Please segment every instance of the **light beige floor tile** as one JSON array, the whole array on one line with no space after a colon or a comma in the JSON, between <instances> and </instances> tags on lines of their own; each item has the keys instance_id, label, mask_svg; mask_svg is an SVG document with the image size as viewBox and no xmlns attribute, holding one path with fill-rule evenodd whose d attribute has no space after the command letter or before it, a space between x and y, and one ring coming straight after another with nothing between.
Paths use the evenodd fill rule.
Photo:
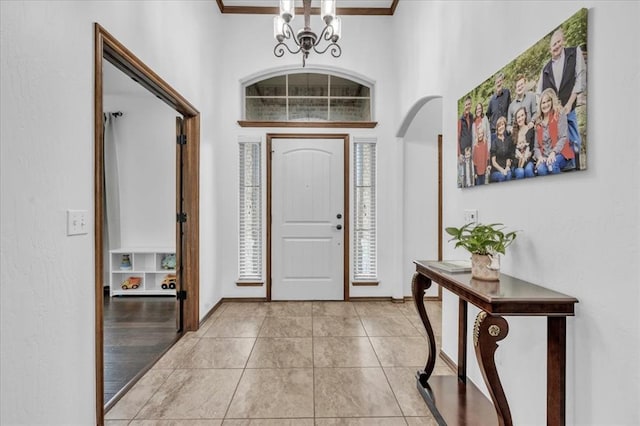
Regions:
<instances>
[{"instance_id":1,"label":"light beige floor tile","mask_svg":"<svg viewBox=\"0 0 640 426\"><path fill-rule=\"evenodd\" d=\"M402 416L401 411L381 368L314 368L315 412L316 417L367 417Z\"/></svg>"},{"instance_id":2,"label":"light beige floor tile","mask_svg":"<svg viewBox=\"0 0 640 426\"><path fill-rule=\"evenodd\" d=\"M442 324L441 312L434 313L428 310L427 311L428 318L431 325L435 335L441 335L441 322ZM418 329L420 330L421 334L426 335L426 330L419 315L417 313L413 315L407 315L407 317L412 324Z\"/></svg>"},{"instance_id":3,"label":"light beige floor tile","mask_svg":"<svg viewBox=\"0 0 640 426\"><path fill-rule=\"evenodd\" d=\"M425 306L427 314L430 318L437 319L441 317L442 313L439 305L438 305L433 302L425 302ZM404 315L410 318L419 318L419 314L417 308L412 303L411 305L405 304L404 308L400 308ZM411 306L410 308L407 306Z\"/></svg>"},{"instance_id":4,"label":"light beige floor tile","mask_svg":"<svg viewBox=\"0 0 640 426\"><path fill-rule=\"evenodd\" d=\"M340 302L322 301L317 302L313 302L312 311L314 316L327 316L350 317L354 317L358 315L353 306L353 303L349 302Z\"/></svg>"},{"instance_id":5,"label":"light beige floor tile","mask_svg":"<svg viewBox=\"0 0 640 426\"><path fill-rule=\"evenodd\" d=\"M290 368L313 367L312 338L306 337L304 338L258 338L255 343L247 364L247 368Z\"/></svg>"},{"instance_id":6,"label":"light beige floor tile","mask_svg":"<svg viewBox=\"0 0 640 426\"><path fill-rule=\"evenodd\" d=\"M222 312L226 309L226 305L222 304L210 315L194 334L195 337L203 337L216 320L221 316Z\"/></svg>"},{"instance_id":7,"label":"light beige floor tile","mask_svg":"<svg viewBox=\"0 0 640 426\"><path fill-rule=\"evenodd\" d=\"M225 308L221 315L223 317L258 317L265 316L267 311L266 303L262 302L228 302L224 304Z\"/></svg>"},{"instance_id":8,"label":"light beige floor tile","mask_svg":"<svg viewBox=\"0 0 640 426\"><path fill-rule=\"evenodd\" d=\"M157 362L151 369L172 369L177 368L181 360L185 358L193 346L197 345L199 338L188 336L184 336Z\"/></svg>"},{"instance_id":9,"label":"light beige floor tile","mask_svg":"<svg viewBox=\"0 0 640 426\"><path fill-rule=\"evenodd\" d=\"M314 337L313 342L313 359L314 367L379 367L380 365L372 346L367 337Z\"/></svg>"},{"instance_id":10,"label":"light beige floor tile","mask_svg":"<svg viewBox=\"0 0 640 426\"><path fill-rule=\"evenodd\" d=\"M398 306L399 304L394 303L390 302L353 302L353 306L360 317L387 316L401 316L403 315Z\"/></svg>"},{"instance_id":11,"label":"light beige floor tile","mask_svg":"<svg viewBox=\"0 0 640 426\"><path fill-rule=\"evenodd\" d=\"M402 411L405 416L420 416L429 417L431 414L424 400L418 390L416 384L416 369L411 367L385 367L384 371Z\"/></svg>"},{"instance_id":12,"label":"light beige floor tile","mask_svg":"<svg viewBox=\"0 0 640 426\"><path fill-rule=\"evenodd\" d=\"M413 318L409 318L409 320L413 326L417 329L419 334L422 336L427 336L426 329L420 318L417 317ZM440 322L436 322L431 318L429 318L432 328L433 333L434 331L434 336L440 336L441 332L441 326Z\"/></svg>"},{"instance_id":13,"label":"light beige floor tile","mask_svg":"<svg viewBox=\"0 0 640 426\"><path fill-rule=\"evenodd\" d=\"M192 347L188 354L178 362L178 368L244 368L255 342L256 338L217 338L205 337L200 339L198 343Z\"/></svg>"},{"instance_id":14,"label":"light beige floor tile","mask_svg":"<svg viewBox=\"0 0 640 426\"><path fill-rule=\"evenodd\" d=\"M427 340L423 337L369 337L382 366L397 367L405 366L408 367L420 366L424 367L426 363L428 352L428 345Z\"/></svg>"},{"instance_id":15,"label":"light beige floor tile","mask_svg":"<svg viewBox=\"0 0 640 426\"><path fill-rule=\"evenodd\" d=\"M130 424L129 420L105 420L104 422L104 426L127 426Z\"/></svg>"},{"instance_id":16,"label":"light beige floor tile","mask_svg":"<svg viewBox=\"0 0 640 426\"><path fill-rule=\"evenodd\" d=\"M243 374L228 411L226 418L280 418L313 417L313 388L311 384L312 373L307 369L246 369Z\"/></svg>"},{"instance_id":17,"label":"light beige floor tile","mask_svg":"<svg viewBox=\"0 0 640 426\"><path fill-rule=\"evenodd\" d=\"M315 316L313 319L313 336L366 336L366 333L361 321L357 316L350 317L328 316Z\"/></svg>"},{"instance_id":18,"label":"light beige floor tile","mask_svg":"<svg viewBox=\"0 0 640 426\"><path fill-rule=\"evenodd\" d=\"M432 375L456 375L457 371L452 370L450 366L447 364L445 362L440 356L437 356L434 368Z\"/></svg>"},{"instance_id":19,"label":"light beige floor tile","mask_svg":"<svg viewBox=\"0 0 640 426\"><path fill-rule=\"evenodd\" d=\"M105 414L105 419L133 419L143 406L151 398L167 379L173 371L172 369L151 369Z\"/></svg>"},{"instance_id":20,"label":"light beige floor tile","mask_svg":"<svg viewBox=\"0 0 640 426\"><path fill-rule=\"evenodd\" d=\"M213 420L215 419L201 420L177 419L179 420L135 420L130 423L129 422L129 426L219 426L223 424L221 419Z\"/></svg>"},{"instance_id":21,"label":"light beige floor tile","mask_svg":"<svg viewBox=\"0 0 640 426\"><path fill-rule=\"evenodd\" d=\"M398 303L398 308L403 314L404 315L410 315L417 314L417 310L415 306L415 304L413 300L405 300L405 302L403 303Z\"/></svg>"},{"instance_id":22,"label":"light beige floor tile","mask_svg":"<svg viewBox=\"0 0 640 426\"><path fill-rule=\"evenodd\" d=\"M391 316L379 317L361 317L362 323L368 336L420 336L420 333L408 319L403 316Z\"/></svg>"},{"instance_id":23,"label":"light beige floor tile","mask_svg":"<svg viewBox=\"0 0 640 426\"><path fill-rule=\"evenodd\" d=\"M144 420L161 419L222 419L231 400L235 389L242 373L241 369L180 369L174 371L155 394L137 415L136 419Z\"/></svg>"},{"instance_id":24,"label":"light beige floor tile","mask_svg":"<svg viewBox=\"0 0 640 426\"><path fill-rule=\"evenodd\" d=\"M224 314L219 318L217 319L205 334L205 337L257 337L261 326L264 321L265 316L251 317L246 317L224 316Z\"/></svg>"},{"instance_id":25,"label":"light beige floor tile","mask_svg":"<svg viewBox=\"0 0 640 426\"><path fill-rule=\"evenodd\" d=\"M232 419L224 420L223 426L314 426L314 418L308 418L306 419L236 419Z\"/></svg>"},{"instance_id":26,"label":"light beige floor tile","mask_svg":"<svg viewBox=\"0 0 640 426\"><path fill-rule=\"evenodd\" d=\"M368 417L370 418L342 418L320 419L316 419L316 426L406 426L406 423L403 417L392 417L374 418Z\"/></svg>"},{"instance_id":27,"label":"light beige floor tile","mask_svg":"<svg viewBox=\"0 0 640 426\"><path fill-rule=\"evenodd\" d=\"M407 422L408 426L438 426L438 424L436 420L432 417L406 417L405 419Z\"/></svg>"},{"instance_id":28,"label":"light beige floor tile","mask_svg":"<svg viewBox=\"0 0 640 426\"><path fill-rule=\"evenodd\" d=\"M271 302L265 304L266 308L266 316L279 316L283 317L300 316L312 316L312 302L286 302Z\"/></svg>"},{"instance_id":29,"label":"light beige floor tile","mask_svg":"<svg viewBox=\"0 0 640 426\"><path fill-rule=\"evenodd\" d=\"M301 302L227 303L221 305L197 332L187 333L106 415L107 425L210 426L309 426L315 424L323 426L334 425L372 426L387 425L436 425L415 386L415 371L424 368L428 349L424 328L413 303L369 302ZM435 302L424 302L440 348L441 306ZM438 356L433 375L456 375ZM341 367L346 365L372 365L376 367ZM316 361L313 372L308 368Z\"/></svg>"},{"instance_id":30,"label":"light beige floor tile","mask_svg":"<svg viewBox=\"0 0 640 426\"><path fill-rule=\"evenodd\" d=\"M258 335L260 337L312 337L312 317L275 317L266 317Z\"/></svg>"}]
</instances>

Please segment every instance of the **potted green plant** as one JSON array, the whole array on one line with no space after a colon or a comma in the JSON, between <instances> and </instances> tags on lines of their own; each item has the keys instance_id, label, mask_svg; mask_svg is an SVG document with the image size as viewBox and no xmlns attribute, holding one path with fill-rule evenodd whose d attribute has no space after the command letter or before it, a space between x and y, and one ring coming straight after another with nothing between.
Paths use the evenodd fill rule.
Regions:
<instances>
[{"instance_id":1,"label":"potted green plant","mask_svg":"<svg viewBox=\"0 0 640 426\"><path fill-rule=\"evenodd\" d=\"M505 254L507 248L515 240L518 231L514 231L506 232L502 223L482 224L468 223L459 228L453 227L448 227L444 230L453 237L448 241L455 241L455 248L462 247L471 253L472 277L482 280L494 281L499 279L499 271L500 267L499 254Z\"/></svg>"}]
</instances>

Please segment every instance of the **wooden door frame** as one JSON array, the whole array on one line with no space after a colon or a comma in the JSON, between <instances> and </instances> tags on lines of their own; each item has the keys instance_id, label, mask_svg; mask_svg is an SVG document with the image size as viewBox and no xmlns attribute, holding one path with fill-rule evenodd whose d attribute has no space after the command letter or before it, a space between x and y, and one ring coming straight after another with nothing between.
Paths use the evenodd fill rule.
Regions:
<instances>
[{"instance_id":1,"label":"wooden door frame","mask_svg":"<svg viewBox=\"0 0 640 426\"><path fill-rule=\"evenodd\" d=\"M94 216L95 312L96 423L101 426L104 421L104 354L103 305L104 301L103 226L104 193L103 188L104 158L103 113L103 59L107 60L131 77L183 116L187 143L183 153L183 176L182 183L184 187L183 212L187 214L187 222L183 226L183 238L187 240L182 255L182 261L184 282L177 284L186 291L188 296L184 303L184 331L197 330L199 325L199 156L200 134L200 113L191 104L100 25L95 22L94 27ZM176 235L178 245L180 240L180 235Z\"/></svg>"},{"instance_id":2,"label":"wooden door frame","mask_svg":"<svg viewBox=\"0 0 640 426\"><path fill-rule=\"evenodd\" d=\"M438 255L438 261L443 261L443 177L442 153L443 139L442 133L437 136L437 147L438 151L437 155L438 169L438 223L437 228L438 250L437 257ZM438 286L438 293L437 300L442 301L442 286Z\"/></svg>"},{"instance_id":3,"label":"wooden door frame","mask_svg":"<svg viewBox=\"0 0 640 426\"><path fill-rule=\"evenodd\" d=\"M272 301L272 251L272 154L272 139L341 139L344 141L343 150L343 166L344 174L343 185L344 223L343 228L344 232L343 237L343 301L349 301L350 251L350 206L349 201L350 151L349 134L317 134L299 133L293 134L267 133L266 137L267 167L267 183L266 187L267 193L267 203L266 256L266 301Z\"/></svg>"}]
</instances>

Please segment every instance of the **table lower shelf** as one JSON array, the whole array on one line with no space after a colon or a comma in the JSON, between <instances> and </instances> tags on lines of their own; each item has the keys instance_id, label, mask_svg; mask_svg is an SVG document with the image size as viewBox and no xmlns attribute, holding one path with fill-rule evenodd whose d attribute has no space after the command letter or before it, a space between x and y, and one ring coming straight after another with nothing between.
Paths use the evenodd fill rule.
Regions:
<instances>
[{"instance_id":1,"label":"table lower shelf","mask_svg":"<svg viewBox=\"0 0 640 426\"><path fill-rule=\"evenodd\" d=\"M435 376L429 378L425 388L417 378L417 387L439 425L458 426L466 425L483 426L494 426L498 424L497 414L493 404L471 381L463 382L456 376Z\"/></svg>"}]
</instances>

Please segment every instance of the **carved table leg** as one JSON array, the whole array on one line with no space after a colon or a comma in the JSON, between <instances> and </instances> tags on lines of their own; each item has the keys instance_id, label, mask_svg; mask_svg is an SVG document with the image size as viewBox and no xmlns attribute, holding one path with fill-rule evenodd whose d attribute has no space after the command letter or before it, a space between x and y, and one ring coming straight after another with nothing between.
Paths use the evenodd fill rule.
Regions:
<instances>
[{"instance_id":1,"label":"carved table leg","mask_svg":"<svg viewBox=\"0 0 640 426\"><path fill-rule=\"evenodd\" d=\"M476 319L474 329L474 344L476 356L478 360L479 366L497 412L499 425L502 426L512 426L512 420L506 396L501 384L495 363L494 355L498 346L497 342L505 338L508 333L508 324L504 318L499 316L491 316L481 310Z\"/></svg>"},{"instance_id":2,"label":"carved table leg","mask_svg":"<svg viewBox=\"0 0 640 426\"><path fill-rule=\"evenodd\" d=\"M435 359L436 345L435 336L432 327L428 318L424 304L424 296L425 290L431 286L431 280L428 278L418 273L414 273L412 281L412 292L417 310L426 330L429 346L428 358L425 367L423 371L419 371L417 376L422 386L426 386L427 382L433 371L435 364Z\"/></svg>"}]
</instances>

